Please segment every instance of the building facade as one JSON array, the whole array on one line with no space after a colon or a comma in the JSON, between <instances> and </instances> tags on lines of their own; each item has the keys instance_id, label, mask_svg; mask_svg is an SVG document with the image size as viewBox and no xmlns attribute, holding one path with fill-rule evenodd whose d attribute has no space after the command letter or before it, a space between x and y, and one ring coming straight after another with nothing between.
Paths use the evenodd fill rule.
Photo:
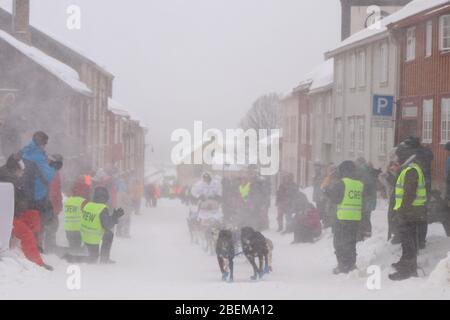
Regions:
<instances>
[{"instance_id":1,"label":"building facade","mask_svg":"<svg viewBox=\"0 0 450 320\"><path fill-rule=\"evenodd\" d=\"M94 61L60 41L29 25L30 15L30 0L13 0L13 14L0 8L0 88L8 88L14 92L14 107L9 111L1 130L2 149L5 156L13 152L17 152L36 130L45 130L50 136L48 153L62 153L65 159L64 173L68 178L76 176L82 172L86 173L111 166L121 166L123 173L132 173L143 177L146 129L140 126L139 122L129 118L117 117L109 111L109 101L112 96L114 76Z\"/></svg>"},{"instance_id":2,"label":"building facade","mask_svg":"<svg viewBox=\"0 0 450 320\"><path fill-rule=\"evenodd\" d=\"M345 160L354 160L361 157L372 163L377 168L383 168L388 164L390 151L394 145L394 114L397 91L397 48L387 29L372 36L370 29L366 29L343 41L338 47L326 53L326 58L334 58L335 63L334 70L334 94L333 98L334 104L333 120L335 129L334 144L332 155L333 162L339 163ZM377 111L381 116L383 107L389 109L383 118L379 118ZM364 33L370 35L365 37Z\"/></svg>"},{"instance_id":3,"label":"building facade","mask_svg":"<svg viewBox=\"0 0 450 320\"><path fill-rule=\"evenodd\" d=\"M410 135L421 137L422 143L430 147L434 153L433 172L433 177L437 186L443 186L445 163L449 153L444 149L444 145L450 141L450 1L430 1L428 7L424 7L422 11L390 24L389 28L395 37L399 45L400 72L400 107L398 111L397 142L400 142Z\"/></svg>"}]
</instances>

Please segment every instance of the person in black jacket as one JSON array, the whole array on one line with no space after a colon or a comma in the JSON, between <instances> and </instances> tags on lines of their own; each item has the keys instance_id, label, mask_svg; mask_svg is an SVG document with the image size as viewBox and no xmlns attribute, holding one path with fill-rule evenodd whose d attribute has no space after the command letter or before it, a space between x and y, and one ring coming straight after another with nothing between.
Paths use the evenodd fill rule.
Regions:
<instances>
[{"instance_id":1,"label":"person in black jacket","mask_svg":"<svg viewBox=\"0 0 450 320\"><path fill-rule=\"evenodd\" d=\"M339 180L328 187L324 190L325 194L330 198L330 201L337 205L336 216L337 218L334 227L334 235L333 242L338 265L333 271L334 274L345 273L349 273L356 268L356 260L357 254L356 250L357 236L361 220L362 210L364 208L366 196L366 191L363 183L356 179L356 167L353 161L345 161L339 165L338 170ZM339 205L343 205L349 199L359 199L360 203L359 214L359 219L350 219L345 217L339 218ZM357 183L362 185L362 191L355 189L347 189L345 179L349 179Z\"/></svg>"},{"instance_id":2,"label":"person in black jacket","mask_svg":"<svg viewBox=\"0 0 450 320\"><path fill-rule=\"evenodd\" d=\"M297 195L299 189L298 185L294 182L294 178L292 174L287 174L282 177L282 181L277 191L276 196L276 204L278 211L277 219L278 221L278 232L281 232L283 229L283 219L286 215L286 230L282 233L287 233L292 231L292 224L293 204Z\"/></svg>"},{"instance_id":3,"label":"person in black jacket","mask_svg":"<svg viewBox=\"0 0 450 320\"><path fill-rule=\"evenodd\" d=\"M432 175L432 162L434 158L433 153L431 149L422 145L420 139L417 137L409 137L402 143L407 147L411 149L416 156L415 161L419 164L423 171L425 178L425 186L429 197L431 195ZM426 245L426 239L428 228L428 223L426 218L422 221L418 221L418 243L419 249L424 249Z\"/></svg>"},{"instance_id":4,"label":"person in black jacket","mask_svg":"<svg viewBox=\"0 0 450 320\"><path fill-rule=\"evenodd\" d=\"M393 215L396 223L401 242L402 250L402 255L399 261L391 265L397 271L388 277L392 280L403 280L412 277L417 277L417 257L419 242L420 224L427 221L427 215L426 200L421 194L424 187L421 184L421 175L424 174L419 162L416 158L416 155L409 156L408 146L400 146L396 152L398 158L398 162L403 164L401 171L396 183L396 195L394 211ZM416 203L419 201L424 203Z\"/></svg>"}]
</instances>

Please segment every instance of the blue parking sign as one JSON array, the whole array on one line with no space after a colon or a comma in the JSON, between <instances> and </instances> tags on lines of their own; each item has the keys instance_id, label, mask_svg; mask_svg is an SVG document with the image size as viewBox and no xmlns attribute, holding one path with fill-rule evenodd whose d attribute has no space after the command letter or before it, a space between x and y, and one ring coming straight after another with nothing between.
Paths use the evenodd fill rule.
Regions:
<instances>
[{"instance_id":1,"label":"blue parking sign","mask_svg":"<svg viewBox=\"0 0 450 320\"><path fill-rule=\"evenodd\" d=\"M394 96L390 96L374 95L373 98L373 115L376 116L391 117L393 116L394 102Z\"/></svg>"}]
</instances>

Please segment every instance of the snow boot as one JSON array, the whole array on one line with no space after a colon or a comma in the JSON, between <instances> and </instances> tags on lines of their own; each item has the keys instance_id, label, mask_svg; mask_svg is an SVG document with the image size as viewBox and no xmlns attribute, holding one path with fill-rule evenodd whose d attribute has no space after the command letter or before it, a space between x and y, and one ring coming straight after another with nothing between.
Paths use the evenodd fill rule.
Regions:
<instances>
[{"instance_id":1,"label":"snow boot","mask_svg":"<svg viewBox=\"0 0 450 320\"><path fill-rule=\"evenodd\" d=\"M418 277L417 270L409 272L405 271L398 271L388 276L390 280L395 281L400 281L408 279L412 277Z\"/></svg>"}]
</instances>

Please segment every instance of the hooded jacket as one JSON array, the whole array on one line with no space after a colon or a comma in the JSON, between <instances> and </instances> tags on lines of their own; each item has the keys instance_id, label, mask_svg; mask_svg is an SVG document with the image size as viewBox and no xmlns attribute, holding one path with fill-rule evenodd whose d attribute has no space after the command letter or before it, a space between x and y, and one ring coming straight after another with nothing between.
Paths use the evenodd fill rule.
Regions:
<instances>
[{"instance_id":1,"label":"hooded jacket","mask_svg":"<svg viewBox=\"0 0 450 320\"><path fill-rule=\"evenodd\" d=\"M48 195L48 188L49 184L53 179L56 173L55 169L49 165L47 155L43 149L41 149L33 140L21 150L22 159L25 165L24 181L24 185L30 184L34 187L33 194L33 200L38 201L45 199Z\"/></svg>"}]
</instances>

